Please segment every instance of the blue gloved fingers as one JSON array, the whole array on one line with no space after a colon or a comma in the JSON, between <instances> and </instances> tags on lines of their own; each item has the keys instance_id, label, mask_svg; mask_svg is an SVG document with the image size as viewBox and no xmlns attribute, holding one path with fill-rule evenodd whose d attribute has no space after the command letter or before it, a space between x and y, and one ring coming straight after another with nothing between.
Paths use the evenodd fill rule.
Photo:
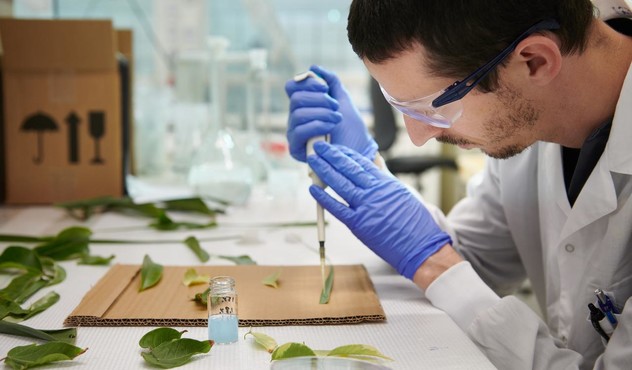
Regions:
<instances>
[{"instance_id":1,"label":"blue gloved fingers","mask_svg":"<svg viewBox=\"0 0 632 370\"><path fill-rule=\"evenodd\" d=\"M308 78L301 81L295 81L291 79L286 82L285 87L286 94L290 97L297 91L303 90L304 91L311 91L315 92L328 93L329 87L323 84L317 80L313 78Z\"/></svg>"},{"instance_id":2,"label":"blue gloved fingers","mask_svg":"<svg viewBox=\"0 0 632 370\"><path fill-rule=\"evenodd\" d=\"M310 193L318 203L322 205L327 211L346 225L347 225L353 220L355 212L354 210L336 200L323 189L315 185L311 185L309 188Z\"/></svg>"},{"instance_id":3,"label":"blue gloved fingers","mask_svg":"<svg viewBox=\"0 0 632 370\"><path fill-rule=\"evenodd\" d=\"M336 127L337 123L318 121L312 121L296 127L287 131L287 138L290 145L289 151L294 159L304 162L306 161L306 145L308 140L313 137L318 136L327 135Z\"/></svg>"},{"instance_id":4,"label":"blue gloved fingers","mask_svg":"<svg viewBox=\"0 0 632 370\"><path fill-rule=\"evenodd\" d=\"M335 73L325 69L317 65L312 65L309 69L322 78L326 81L330 92L333 88L337 88L341 87L341 83L339 79Z\"/></svg>"},{"instance_id":5,"label":"blue gloved fingers","mask_svg":"<svg viewBox=\"0 0 632 370\"><path fill-rule=\"evenodd\" d=\"M338 102L334 99L325 93L308 91L297 91L291 96L290 101L290 112L291 112L299 108L308 107L318 107L327 108L337 112L339 106Z\"/></svg>"},{"instance_id":6,"label":"blue gloved fingers","mask_svg":"<svg viewBox=\"0 0 632 370\"><path fill-rule=\"evenodd\" d=\"M326 108L320 108L314 107L312 108L301 108L294 111L290 113L289 118L289 129L291 130L297 127L313 121L320 121L334 123L339 123L342 119L342 115L339 113Z\"/></svg>"},{"instance_id":7,"label":"blue gloved fingers","mask_svg":"<svg viewBox=\"0 0 632 370\"><path fill-rule=\"evenodd\" d=\"M343 106L343 101L348 104L352 104L348 93L344 86L335 73L334 73L315 65L309 68L321 77L327 82L329 89L329 95L340 102Z\"/></svg>"},{"instance_id":8,"label":"blue gloved fingers","mask_svg":"<svg viewBox=\"0 0 632 370\"><path fill-rule=\"evenodd\" d=\"M354 160L340 150L343 146L329 144L325 142L318 142L314 144L314 152L326 161L339 173L351 181L354 185L364 189L372 187L375 182L375 177L367 172Z\"/></svg>"},{"instance_id":9,"label":"blue gloved fingers","mask_svg":"<svg viewBox=\"0 0 632 370\"><path fill-rule=\"evenodd\" d=\"M353 182L340 172L324 159L317 155L311 155L307 157L307 163L318 177L326 184L330 187L341 197L347 202L351 208L355 208L362 198L363 189L356 186Z\"/></svg>"},{"instance_id":10,"label":"blue gloved fingers","mask_svg":"<svg viewBox=\"0 0 632 370\"><path fill-rule=\"evenodd\" d=\"M377 178L382 178L385 174L377 166L377 165L362 154L354 150L343 146L338 147L342 152L356 161L363 169Z\"/></svg>"}]
</instances>

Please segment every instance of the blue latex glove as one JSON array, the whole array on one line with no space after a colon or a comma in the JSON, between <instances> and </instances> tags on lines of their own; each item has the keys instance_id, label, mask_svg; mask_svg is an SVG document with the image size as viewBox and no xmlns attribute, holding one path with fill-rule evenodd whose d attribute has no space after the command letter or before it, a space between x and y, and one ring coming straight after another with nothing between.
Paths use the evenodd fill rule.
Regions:
<instances>
[{"instance_id":1,"label":"blue latex glove","mask_svg":"<svg viewBox=\"0 0 632 370\"><path fill-rule=\"evenodd\" d=\"M318 142L314 144L315 155L310 155L307 161L314 172L341 197L347 202L348 206L339 202L319 187L312 185L309 190L312 195L324 208L341 221L366 245L404 276L411 279L425 260L451 241L449 235L440 229L426 208L394 177L381 171L371 162L361 155L344 147L331 145L325 142Z\"/></svg>"},{"instance_id":2,"label":"blue latex glove","mask_svg":"<svg viewBox=\"0 0 632 370\"><path fill-rule=\"evenodd\" d=\"M346 90L335 74L317 66L313 66L309 69L325 80L327 86L312 77L298 82L291 80L287 82L285 88L290 101L290 111L287 135L291 155L296 159L304 162L306 158L306 143L312 137L330 134L330 143L343 145L355 150L371 160L373 160L378 147L376 143L370 135L358 111L351 100Z\"/></svg>"}]
</instances>

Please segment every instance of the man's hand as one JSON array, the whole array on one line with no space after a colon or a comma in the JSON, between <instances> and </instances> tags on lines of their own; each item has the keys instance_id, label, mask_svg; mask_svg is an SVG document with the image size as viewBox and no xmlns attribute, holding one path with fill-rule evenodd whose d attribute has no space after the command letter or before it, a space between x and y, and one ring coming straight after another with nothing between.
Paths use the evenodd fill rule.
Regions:
<instances>
[{"instance_id":1,"label":"man's hand","mask_svg":"<svg viewBox=\"0 0 632 370\"><path fill-rule=\"evenodd\" d=\"M354 151L341 146L333 146L324 142L318 142L314 144L315 155L308 157L308 163L315 173L341 197L348 205L339 202L318 186L310 186L310 193L321 205L342 222L366 245L408 279L412 279L419 268L427 259L443 247L451 243L450 236L440 229L426 208L395 178L379 170L371 161Z\"/></svg>"},{"instance_id":2,"label":"man's hand","mask_svg":"<svg viewBox=\"0 0 632 370\"><path fill-rule=\"evenodd\" d=\"M317 66L313 66L309 69L325 80L326 85L313 78L297 81L291 80L287 82L285 88L290 101L290 111L287 137L290 148L290 154L296 159L304 162L306 158L306 143L312 137L330 134L331 143L346 146L355 150L370 160L373 160L377 151L377 144L370 135L359 113L350 98L346 90L335 74Z\"/></svg>"}]
</instances>

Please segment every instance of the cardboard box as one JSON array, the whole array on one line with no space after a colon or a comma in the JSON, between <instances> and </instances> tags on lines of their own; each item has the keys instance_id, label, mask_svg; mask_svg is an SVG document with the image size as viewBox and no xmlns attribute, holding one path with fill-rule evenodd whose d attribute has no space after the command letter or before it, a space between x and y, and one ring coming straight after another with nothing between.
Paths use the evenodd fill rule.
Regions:
<instances>
[{"instance_id":1,"label":"cardboard box","mask_svg":"<svg viewBox=\"0 0 632 370\"><path fill-rule=\"evenodd\" d=\"M133 73L134 69L133 46L133 34L131 29L120 29L116 31L118 51L125 59L119 58L119 72L122 84L122 106L123 148L123 170L125 174L136 174L135 161L132 148L132 144L134 140L133 119L133 100L132 87L134 83Z\"/></svg>"},{"instance_id":2,"label":"cardboard box","mask_svg":"<svg viewBox=\"0 0 632 370\"><path fill-rule=\"evenodd\" d=\"M43 204L109 195L120 196L124 194L122 107L121 82L117 59L117 36L110 21L80 20L34 20L0 19L0 37L3 45L2 68L3 121L5 182L5 202L11 204Z\"/></svg>"}]
</instances>

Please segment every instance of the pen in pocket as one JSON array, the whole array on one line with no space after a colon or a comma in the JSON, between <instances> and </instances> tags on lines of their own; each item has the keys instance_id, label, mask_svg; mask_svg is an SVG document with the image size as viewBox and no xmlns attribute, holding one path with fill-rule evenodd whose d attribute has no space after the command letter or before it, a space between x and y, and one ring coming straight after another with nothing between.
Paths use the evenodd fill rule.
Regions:
<instances>
[{"instance_id":1,"label":"pen in pocket","mask_svg":"<svg viewBox=\"0 0 632 370\"><path fill-rule=\"evenodd\" d=\"M600 322L605 316L603 312L592 303L589 303L588 305L590 312L590 320L594 328L601 337L607 342L609 341L609 337L607 333L603 329L600 324Z\"/></svg>"},{"instance_id":2,"label":"pen in pocket","mask_svg":"<svg viewBox=\"0 0 632 370\"><path fill-rule=\"evenodd\" d=\"M618 313L614 305L608 295L604 293L601 289L595 289L595 293L600 310L601 309L612 326L615 328L618 322L615 316L616 313Z\"/></svg>"}]
</instances>

